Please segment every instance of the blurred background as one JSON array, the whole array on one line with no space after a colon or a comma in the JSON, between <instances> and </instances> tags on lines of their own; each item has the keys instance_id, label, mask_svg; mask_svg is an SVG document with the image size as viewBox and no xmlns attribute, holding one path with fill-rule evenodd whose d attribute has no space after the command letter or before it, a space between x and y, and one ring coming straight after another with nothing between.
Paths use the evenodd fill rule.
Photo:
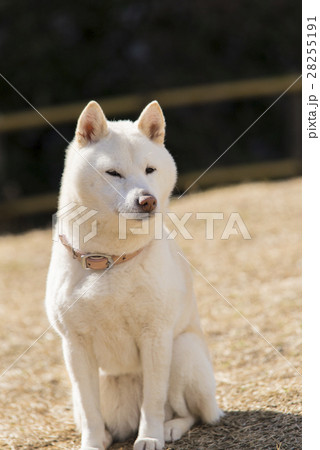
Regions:
<instances>
[{"instance_id":1,"label":"blurred background","mask_svg":"<svg viewBox=\"0 0 320 450\"><path fill-rule=\"evenodd\" d=\"M180 177L176 192L181 193L247 129L301 74L301 5L299 0L241 0L229 2L224 0L172 1L129 0L107 1L4 1L0 3L0 39L1 73L12 85L0 77L0 232L21 231L35 226L51 224L51 215L55 210L67 141L72 140L78 115L89 100L94 99L102 104L108 119L130 118L135 120L146 103L156 98L162 106L167 120L167 146L177 162ZM253 180L281 178L299 175L301 170L301 84L300 79L192 188L204 189L210 186ZM13 86L56 127L64 139L18 95Z\"/></svg>"}]
</instances>

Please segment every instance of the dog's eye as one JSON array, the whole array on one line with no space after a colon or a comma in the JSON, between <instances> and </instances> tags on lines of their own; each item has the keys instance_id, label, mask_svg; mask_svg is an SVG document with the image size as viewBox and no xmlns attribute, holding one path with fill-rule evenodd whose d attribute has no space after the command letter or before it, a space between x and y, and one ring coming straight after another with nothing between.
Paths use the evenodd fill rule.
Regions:
<instances>
[{"instance_id":1,"label":"dog's eye","mask_svg":"<svg viewBox=\"0 0 320 450\"><path fill-rule=\"evenodd\" d=\"M155 170L156 172L156 169L151 167L147 167L145 171L146 174L149 174L154 172Z\"/></svg>"},{"instance_id":2,"label":"dog's eye","mask_svg":"<svg viewBox=\"0 0 320 450\"><path fill-rule=\"evenodd\" d=\"M116 177L123 178L122 175L117 172L118 171L112 170L108 170L105 172L112 176Z\"/></svg>"}]
</instances>

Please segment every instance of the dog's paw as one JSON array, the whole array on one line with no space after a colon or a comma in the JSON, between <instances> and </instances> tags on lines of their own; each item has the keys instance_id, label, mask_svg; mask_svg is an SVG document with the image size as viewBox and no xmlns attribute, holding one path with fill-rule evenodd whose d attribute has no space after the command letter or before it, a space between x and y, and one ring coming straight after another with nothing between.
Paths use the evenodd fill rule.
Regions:
<instances>
[{"instance_id":1,"label":"dog's paw","mask_svg":"<svg viewBox=\"0 0 320 450\"><path fill-rule=\"evenodd\" d=\"M87 439L83 437L82 442L81 449L79 450L105 450L109 448L112 443L112 439L113 440L111 435L107 430L103 430L103 436L99 439L93 439L88 437Z\"/></svg>"},{"instance_id":2,"label":"dog's paw","mask_svg":"<svg viewBox=\"0 0 320 450\"><path fill-rule=\"evenodd\" d=\"M164 426L165 440L167 442L173 442L181 438L183 433L183 431L179 425L176 421L177 420L173 420L166 422Z\"/></svg>"},{"instance_id":3,"label":"dog's paw","mask_svg":"<svg viewBox=\"0 0 320 450\"><path fill-rule=\"evenodd\" d=\"M164 442L162 442L159 440L154 438L150 438L144 437L146 438L140 438L138 437L134 444L133 450L162 450L164 446Z\"/></svg>"},{"instance_id":4,"label":"dog's paw","mask_svg":"<svg viewBox=\"0 0 320 450\"><path fill-rule=\"evenodd\" d=\"M191 427L195 422L195 418L192 416L187 416L189 417L182 418L178 418L165 422L164 427L165 441L168 442L172 442L177 440L181 438L183 434L185 434Z\"/></svg>"}]
</instances>

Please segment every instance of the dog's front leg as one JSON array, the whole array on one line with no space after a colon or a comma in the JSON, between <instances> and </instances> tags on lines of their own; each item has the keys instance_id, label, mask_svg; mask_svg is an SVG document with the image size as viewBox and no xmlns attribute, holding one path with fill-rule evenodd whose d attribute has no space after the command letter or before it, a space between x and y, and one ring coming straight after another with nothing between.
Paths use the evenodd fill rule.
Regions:
<instances>
[{"instance_id":1,"label":"dog's front leg","mask_svg":"<svg viewBox=\"0 0 320 450\"><path fill-rule=\"evenodd\" d=\"M75 405L79 410L78 412L80 416L82 437L81 442L81 450L96 448L95 449L103 450L111 444L112 438L110 434L106 431L103 419L100 410L99 387L99 376L97 363L92 351L81 342L79 336L67 339L63 339L63 349L65 361L72 385Z\"/></svg>"},{"instance_id":2,"label":"dog's front leg","mask_svg":"<svg viewBox=\"0 0 320 450\"><path fill-rule=\"evenodd\" d=\"M164 410L167 397L172 351L172 342L173 338L171 333L157 333L157 336L147 332L142 336L140 344L140 349L143 377L143 400L142 404L138 437L135 442L134 446L134 450L161 450L164 445Z\"/></svg>"}]
</instances>

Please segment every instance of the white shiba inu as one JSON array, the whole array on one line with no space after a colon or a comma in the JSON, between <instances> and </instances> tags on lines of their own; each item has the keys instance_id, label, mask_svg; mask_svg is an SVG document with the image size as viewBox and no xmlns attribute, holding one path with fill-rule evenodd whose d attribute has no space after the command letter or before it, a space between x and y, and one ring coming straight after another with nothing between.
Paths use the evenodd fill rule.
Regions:
<instances>
[{"instance_id":1,"label":"white shiba inu","mask_svg":"<svg viewBox=\"0 0 320 450\"><path fill-rule=\"evenodd\" d=\"M129 233L126 239L119 239L119 213L135 213L137 217L133 222L137 229L146 220L152 225L156 213L165 213L170 195L176 181L176 165L164 145L165 121L159 104L155 101L146 107L136 122L126 121L108 122L97 102L90 102L79 117L75 138L67 151L59 202L59 210L70 204L82 205L95 211L97 232L90 240L82 237L92 233L92 223L82 222L80 239L74 243L74 223L69 220L59 241L54 242L47 283L46 306L50 322L62 338L63 352L72 387L75 420L82 435L82 449L106 449L115 440L123 440L137 433L134 450L161 450L165 442L177 440L198 420L208 423L216 422L221 414L215 399L215 381L208 350L203 338L188 264L178 253L179 249L174 241L166 239L168 232L164 226L162 239L154 239L151 225L149 234ZM141 219L139 213L143 213L146 218Z\"/></svg>"}]
</instances>

